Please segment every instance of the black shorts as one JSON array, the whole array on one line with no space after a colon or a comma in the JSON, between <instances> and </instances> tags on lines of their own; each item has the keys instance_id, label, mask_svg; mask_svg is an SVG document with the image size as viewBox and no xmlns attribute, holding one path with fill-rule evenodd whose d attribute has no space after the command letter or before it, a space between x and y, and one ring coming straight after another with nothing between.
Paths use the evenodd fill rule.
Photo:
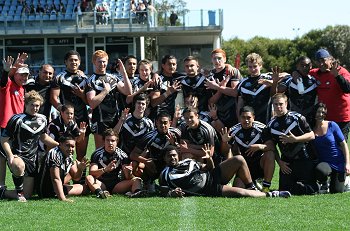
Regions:
<instances>
[{"instance_id":1,"label":"black shorts","mask_svg":"<svg viewBox=\"0 0 350 231\"><path fill-rule=\"evenodd\" d=\"M117 123L117 121L112 121L110 122L96 122L91 125L92 129L91 129L94 134L96 134L103 135L104 131L109 128L113 129Z\"/></svg>"},{"instance_id":2,"label":"black shorts","mask_svg":"<svg viewBox=\"0 0 350 231\"><path fill-rule=\"evenodd\" d=\"M17 156L20 158L24 161L25 165L25 167L24 176L31 177L36 177L37 175L37 164L34 160L34 162L31 160L27 158L22 156ZM12 173L10 166L9 168Z\"/></svg>"},{"instance_id":3,"label":"black shorts","mask_svg":"<svg viewBox=\"0 0 350 231\"><path fill-rule=\"evenodd\" d=\"M253 181L258 179L260 178L264 178L264 172L260 164L260 162L261 158L255 160L254 161L248 162L247 163L247 164Z\"/></svg>"},{"instance_id":4,"label":"black shorts","mask_svg":"<svg viewBox=\"0 0 350 231\"><path fill-rule=\"evenodd\" d=\"M100 181L105 185L107 192L108 190L111 194L114 188L119 182L120 181L114 181L116 180L111 181L110 180L106 181Z\"/></svg>"},{"instance_id":5,"label":"black shorts","mask_svg":"<svg viewBox=\"0 0 350 231\"><path fill-rule=\"evenodd\" d=\"M212 180L210 184L209 183L206 193L206 195L216 197L222 196L222 193L223 185L221 185L221 169L219 165L218 167L214 168L215 169L211 172Z\"/></svg>"}]
</instances>

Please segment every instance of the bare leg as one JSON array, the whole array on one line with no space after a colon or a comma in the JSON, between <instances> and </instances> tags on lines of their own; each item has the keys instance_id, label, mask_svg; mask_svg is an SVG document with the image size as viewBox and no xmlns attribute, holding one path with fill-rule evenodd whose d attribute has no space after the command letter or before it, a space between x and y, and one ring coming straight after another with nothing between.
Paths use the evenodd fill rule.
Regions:
<instances>
[{"instance_id":1,"label":"bare leg","mask_svg":"<svg viewBox=\"0 0 350 231\"><path fill-rule=\"evenodd\" d=\"M97 149L101 147L103 147L103 140L102 135L96 133L94 134L95 142L95 148Z\"/></svg>"},{"instance_id":2,"label":"bare leg","mask_svg":"<svg viewBox=\"0 0 350 231\"><path fill-rule=\"evenodd\" d=\"M226 160L220 164L221 172L221 184L225 185L226 184L232 179L234 175L236 175L241 179L244 184L252 183L252 179L246 162L242 156L238 155L237 156L233 156L232 158Z\"/></svg>"},{"instance_id":3,"label":"bare leg","mask_svg":"<svg viewBox=\"0 0 350 231\"><path fill-rule=\"evenodd\" d=\"M266 193L260 192L261 191L242 189L244 188L233 187L226 185L224 185L222 191L222 196L227 197L266 197Z\"/></svg>"},{"instance_id":4,"label":"bare leg","mask_svg":"<svg viewBox=\"0 0 350 231\"><path fill-rule=\"evenodd\" d=\"M5 185L6 173L6 159L2 156L0 154L0 185Z\"/></svg>"},{"instance_id":5,"label":"bare leg","mask_svg":"<svg viewBox=\"0 0 350 231\"><path fill-rule=\"evenodd\" d=\"M265 152L260 161L260 165L262 168L264 172L264 180L267 182L271 182L272 180L275 168L275 156L274 152L268 151L270 152Z\"/></svg>"},{"instance_id":6,"label":"bare leg","mask_svg":"<svg viewBox=\"0 0 350 231\"><path fill-rule=\"evenodd\" d=\"M71 185L64 185L65 188L66 186L68 193L68 195L73 196L77 196L86 194L88 191L88 186L79 184L75 184Z\"/></svg>"}]
</instances>

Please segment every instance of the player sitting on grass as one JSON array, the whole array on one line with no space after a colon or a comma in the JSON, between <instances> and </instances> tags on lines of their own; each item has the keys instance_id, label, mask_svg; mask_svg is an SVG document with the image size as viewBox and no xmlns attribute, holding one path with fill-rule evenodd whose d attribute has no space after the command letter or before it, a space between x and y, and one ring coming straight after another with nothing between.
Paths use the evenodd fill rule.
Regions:
<instances>
[{"instance_id":1,"label":"player sitting on grass","mask_svg":"<svg viewBox=\"0 0 350 231\"><path fill-rule=\"evenodd\" d=\"M214 167L213 161L210 155L210 145L206 144L203 149L207 154L203 157L207 164L203 164L191 159L186 159L180 162L176 146L169 145L166 149L165 161L167 166L162 172L159 179L161 194L171 197L182 197L186 195L211 196L236 197L289 197L292 195L287 191L283 191L261 192L254 189L250 191L253 185L247 164L242 156L235 156L226 160L216 167ZM235 187L227 185L235 174L245 183L247 189Z\"/></svg>"},{"instance_id":2,"label":"player sitting on grass","mask_svg":"<svg viewBox=\"0 0 350 231\"><path fill-rule=\"evenodd\" d=\"M131 197L138 197L143 195L144 191L141 191L142 185L142 181L140 178L132 176L132 167L129 165L130 161L126 153L117 147L118 138L115 132L111 129L107 129L103 134L104 146L98 149L93 153L91 158L90 173L86 178L86 182L92 192L94 192L98 198L105 199L111 194L119 193L120 194L124 194L130 191L127 195ZM121 170L124 176L120 177Z\"/></svg>"},{"instance_id":3,"label":"player sitting on grass","mask_svg":"<svg viewBox=\"0 0 350 231\"><path fill-rule=\"evenodd\" d=\"M59 137L59 146L50 150L47 155L40 174L38 186L38 192L39 196L45 198L56 197L60 200L69 202L73 202L73 200L67 198L66 195L73 196L81 195L87 193L88 189L86 185L78 184L74 184L70 185L64 183L65 176L69 173L72 178L77 181L82 177L82 174L86 167L89 161L85 157L80 161L76 160L76 161L73 160L73 156L76 144L75 138L73 136L66 135Z\"/></svg>"}]
</instances>

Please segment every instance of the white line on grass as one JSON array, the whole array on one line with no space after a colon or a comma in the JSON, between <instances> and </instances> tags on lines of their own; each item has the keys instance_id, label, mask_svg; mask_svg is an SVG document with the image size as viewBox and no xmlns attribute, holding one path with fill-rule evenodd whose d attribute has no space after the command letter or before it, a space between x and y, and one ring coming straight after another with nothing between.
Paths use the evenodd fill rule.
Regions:
<instances>
[{"instance_id":1,"label":"white line on grass","mask_svg":"<svg viewBox=\"0 0 350 231\"><path fill-rule=\"evenodd\" d=\"M193 197L189 197L185 198L182 198L181 201L182 201L179 219L180 219L179 224L179 230L184 231L192 230L196 230L196 207L195 198Z\"/></svg>"}]
</instances>

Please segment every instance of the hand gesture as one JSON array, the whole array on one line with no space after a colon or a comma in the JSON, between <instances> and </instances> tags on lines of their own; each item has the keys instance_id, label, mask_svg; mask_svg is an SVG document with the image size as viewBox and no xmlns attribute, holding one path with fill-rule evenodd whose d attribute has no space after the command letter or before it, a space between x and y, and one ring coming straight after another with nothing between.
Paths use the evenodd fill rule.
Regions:
<instances>
[{"instance_id":1,"label":"hand gesture","mask_svg":"<svg viewBox=\"0 0 350 231\"><path fill-rule=\"evenodd\" d=\"M262 144L253 144L249 146L245 153L247 156L252 156L255 152L263 150L262 149Z\"/></svg>"},{"instance_id":2,"label":"hand gesture","mask_svg":"<svg viewBox=\"0 0 350 231\"><path fill-rule=\"evenodd\" d=\"M292 173L292 171L289 167L288 165L290 164L281 160L278 162L278 163L280 167L280 170L283 172L281 173L288 174Z\"/></svg>"},{"instance_id":3,"label":"hand gesture","mask_svg":"<svg viewBox=\"0 0 350 231\"><path fill-rule=\"evenodd\" d=\"M150 80L146 82L140 89L141 92L145 92L149 90L150 90L154 89L149 86L152 86L154 84L153 80Z\"/></svg>"},{"instance_id":4,"label":"hand gesture","mask_svg":"<svg viewBox=\"0 0 350 231\"><path fill-rule=\"evenodd\" d=\"M171 143L173 145L177 146L177 142L175 141L177 141L177 137L173 134L168 132L166 135L166 137L170 144Z\"/></svg>"},{"instance_id":5,"label":"hand gesture","mask_svg":"<svg viewBox=\"0 0 350 231\"><path fill-rule=\"evenodd\" d=\"M282 135L279 137L280 141L284 144L289 143L294 143L298 140L297 139L289 130L288 134Z\"/></svg>"},{"instance_id":6,"label":"hand gesture","mask_svg":"<svg viewBox=\"0 0 350 231\"><path fill-rule=\"evenodd\" d=\"M120 120L121 120L125 121L127 117L129 114L130 108L125 108L122 112L121 117L120 115Z\"/></svg>"},{"instance_id":7,"label":"hand gesture","mask_svg":"<svg viewBox=\"0 0 350 231\"><path fill-rule=\"evenodd\" d=\"M172 94L181 90L181 83L179 81L175 80L171 86L169 82L167 84L167 89L166 94L168 95Z\"/></svg>"},{"instance_id":8,"label":"hand gesture","mask_svg":"<svg viewBox=\"0 0 350 231\"><path fill-rule=\"evenodd\" d=\"M82 133L86 133L86 129L87 125L86 122L82 121L84 122L80 122L79 129L81 134Z\"/></svg>"},{"instance_id":9,"label":"hand gesture","mask_svg":"<svg viewBox=\"0 0 350 231\"><path fill-rule=\"evenodd\" d=\"M110 172L116 169L117 167L117 160L112 160L107 166L106 168L105 166L105 171L108 172Z\"/></svg>"},{"instance_id":10,"label":"hand gesture","mask_svg":"<svg viewBox=\"0 0 350 231\"><path fill-rule=\"evenodd\" d=\"M15 59L11 56L7 56L7 59L3 58L2 64L3 62L3 67L4 71L9 72L12 66L12 64L14 60Z\"/></svg>"},{"instance_id":11,"label":"hand gesture","mask_svg":"<svg viewBox=\"0 0 350 231\"><path fill-rule=\"evenodd\" d=\"M202 149L205 153L205 155L201 158L204 159L209 159L211 156L211 150L213 147L213 146L207 143L206 143Z\"/></svg>"},{"instance_id":12,"label":"hand gesture","mask_svg":"<svg viewBox=\"0 0 350 231\"><path fill-rule=\"evenodd\" d=\"M178 121L181 117L182 116L181 109L179 104L177 104L175 108L175 110L173 118L177 120Z\"/></svg>"},{"instance_id":13,"label":"hand gesture","mask_svg":"<svg viewBox=\"0 0 350 231\"><path fill-rule=\"evenodd\" d=\"M180 145L180 152L183 153L187 153L188 151L188 149L187 142L183 140L181 141L179 147Z\"/></svg>"},{"instance_id":14,"label":"hand gesture","mask_svg":"<svg viewBox=\"0 0 350 231\"><path fill-rule=\"evenodd\" d=\"M330 69L331 74L335 77L339 75L339 72L338 72L340 69L339 65L337 61L335 61L332 63L332 67Z\"/></svg>"},{"instance_id":15,"label":"hand gesture","mask_svg":"<svg viewBox=\"0 0 350 231\"><path fill-rule=\"evenodd\" d=\"M204 84L204 85L206 88L207 89L218 90L220 87L220 83L218 79L212 80L207 79Z\"/></svg>"},{"instance_id":16,"label":"hand gesture","mask_svg":"<svg viewBox=\"0 0 350 231\"><path fill-rule=\"evenodd\" d=\"M258 84L265 85L269 87L271 87L273 85L273 81L268 79L264 79L262 78L258 80Z\"/></svg>"},{"instance_id":17,"label":"hand gesture","mask_svg":"<svg viewBox=\"0 0 350 231\"><path fill-rule=\"evenodd\" d=\"M209 115L212 119L216 119L218 118L217 113L217 108L215 104L210 104L209 107Z\"/></svg>"},{"instance_id":18,"label":"hand gesture","mask_svg":"<svg viewBox=\"0 0 350 231\"><path fill-rule=\"evenodd\" d=\"M233 137L234 136L231 136L228 128L227 127L223 127L225 128L222 128L220 134L222 139L223 140L221 141L226 143L230 141Z\"/></svg>"},{"instance_id":19,"label":"hand gesture","mask_svg":"<svg viewBox=\"0 0 350 231\"><path fill-rule=\"evenodd\" d=\"M280 67L276 66L271 69L272 73L272 79L274 83L278 83L280 80L280 74L281 70Z\"/></svg>"},{"instance_id":20,"label":"hand gesture","mask_svg":"<svg viewBox=\"0 0 350 231\"><path fill-rule=\"evenodd\" d=\"M185 193L183 192L181 188L178 187L173 190L170 190L168 193L169 196L172 197L184 197Z\"/></svg>"},{"instance_id":21,"label":"hand gesture","mask_svg":"<svg viewBox=\"0 0 350 231\"><path fill-rule=\"evenodd\" d=\"M27 67L28 65L24 63L27 59L28 58L28 54L26 53L22 53L21 55L19 52L16 60L14 64L14 67L18 68L23 67Z\"/></svg>"},{"instance_id":22,"label":"hand gesture","mask_svg":"<svg viewBox=\"0 0 350 231\"><path fill-rule=\"evenodd\" d=\"M108 93L107 94L111 91L111 88L110 83L106 83L103 79L102 81L103 86L104 90Z\"/></svg>"},{"instance_id":23,"label":"hand gesture","mask_svg":"<svg viewBox=\"0 0 350 231\"><path fill-rule=\"evenodd\" d=\"M84 98L85 97L84 90L85 89L80 88L80 87L76 82L72 88L72 93L80 98Z\"/></svg>"},{"instance_id":24,"label":"hand gesture","mask_svg":"<svg viewBox=\"0 0 350 231\"><path fill-rule=\"evenodd\" d=\"M83 157L81 161L76 160L78 169L82 171L88 167L90 163L90 160L88 158L84 157Z\"/></svg>"}]
</instances>

